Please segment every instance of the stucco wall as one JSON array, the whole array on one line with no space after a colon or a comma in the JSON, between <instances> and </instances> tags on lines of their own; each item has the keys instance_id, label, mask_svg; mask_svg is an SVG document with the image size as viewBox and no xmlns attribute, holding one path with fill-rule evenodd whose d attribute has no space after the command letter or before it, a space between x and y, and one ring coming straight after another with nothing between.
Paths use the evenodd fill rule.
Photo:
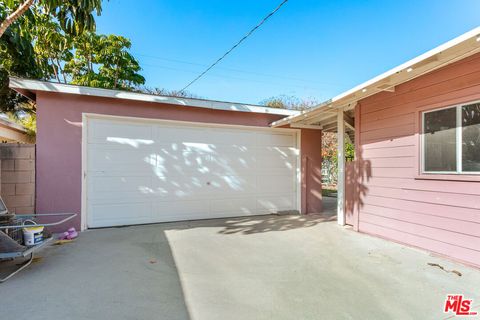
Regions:
<instances>
[{"instance_id":1,"label":"stucco wall","mask_svg":"<svg viewBox=\"0 0 480 320\"><path fill-rule=\"evenodd\" d=\"M271 122L284 117L278 115L215 110L200 108L185 107L125 100L54 93L38 92L37 97L37 192L36 208L39 213L58 212L74 212L79 214L78 218L72 223L75 227L80 228L81 194L81 159L82 113L91 113L148 118L255 126L268 126ZM321 176L321 163L320 154L321 138L319 132L302 134L302 146L308 146L310 140L316 148L304 148L302 158L310 158L309 171ZM319 194L318 183L310 180L305 184L302 205L303 212L319 212L321 208L321 198Z\"/></svg>"},{"instance_id":2,"label":"stucco wall","mask_svg":"<svg viewBox=\"0 0 480 320\"><path fill-rule=\"evenodd\" d=\"M18 214L30 214L34 213L35 188L35 145L29 144L0 144L1 178L1 194L9 210Z\"/></svg>"},{"instance_id":3,"label":"stucco wall","mask_svg":"<svg viewBox=\"0 0 480 320\"><path fill-rule=\"evenodd\" d=\"M422 248L472 264L480 266L480 182L477 177L454 177L444 180L434 180L419 176L419 161L420 117L421 111L472 101L480 99L480 53L396 87L394 92L382 92L361 101L357 107L357 170L356 183L350 183L347 187L356 189L357 196L355 205L358 210L358 227L360 231L372 234ZM466 181L454 181L462 179Z\"/></svg>"},{"instance_id":4,"label":"stucco wall","mask_svg":"<svg viewBox=\"0 0 480 320\"><path fill-rule=\"evenodd\" d=\"M322 211L322 171L322 165L321 149L322 145L321 141L322 137L322 130L302 129L301 136L301 146L302 154L301 158L302 180L302 213L317 213Z\"/></svg>"}]
</instances>

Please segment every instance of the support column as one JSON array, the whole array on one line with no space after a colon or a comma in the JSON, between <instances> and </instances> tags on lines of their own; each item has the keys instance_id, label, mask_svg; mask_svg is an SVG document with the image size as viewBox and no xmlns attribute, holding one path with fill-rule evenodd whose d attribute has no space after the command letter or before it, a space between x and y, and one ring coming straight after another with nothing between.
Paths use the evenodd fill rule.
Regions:
<instances>
[{"instance_id":1,"label":"support column","mask_svg":"<svg viewBox=\"0 0 480 320\"><path fill-rule=\"evenodd\" d=\"M322 210L322 187L321 183L322 177L322 157L321 153L322 143L322 131L318 129L301 129L301 173L302 188L301 193L301 214L316 213L320 213Z\"/></svg>"},{"instance_id":2,"label":"support column","mask_svg":"<svg viewBox=\"0 0 480 320\"><path fill-rule=\"evenodd\" d=\"M345 212L344 208L345 196L345 149L344 145L345 143L345 133L344 114L342 109L339 109L337 116L337 136L338 148L337 152L338 156L338 164L337 199L337 221L339 225L345 225Z\"/></svg>"}]
</instances>

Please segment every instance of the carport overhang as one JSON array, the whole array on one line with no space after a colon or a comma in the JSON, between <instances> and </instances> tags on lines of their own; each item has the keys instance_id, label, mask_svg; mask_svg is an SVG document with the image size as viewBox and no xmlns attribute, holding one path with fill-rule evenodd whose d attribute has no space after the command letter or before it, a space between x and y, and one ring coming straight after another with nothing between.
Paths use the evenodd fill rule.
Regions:
<instances>
[{"instance_id":1,"label":"carport overhang","mask_svg":"<svg viewBox=\"0 0 480 320\"><path fill-rule=\"evenodd\" d=\"M480 52L480 26L427 52L365 82L330 99L308 110L303 111L299 114L286 117L271 123L271 127L284 127L282 126L316 128L328 132L337 132L338 146L338 160L337 220L339 225L345 225L346 219L344 210L345 192L345 158L344 153L345 135L348 134L357 149L359 140L355 138L355 117L355 108L361 100L382 92L390 92L394 93L397 86Z\"/></svg>"}]
</instances>

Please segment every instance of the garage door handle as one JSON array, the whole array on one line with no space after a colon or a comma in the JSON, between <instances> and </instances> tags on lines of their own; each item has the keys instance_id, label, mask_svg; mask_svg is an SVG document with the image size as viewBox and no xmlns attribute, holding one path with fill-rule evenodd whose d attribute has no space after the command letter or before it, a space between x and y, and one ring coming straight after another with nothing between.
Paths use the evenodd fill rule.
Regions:
<instances>
[{"instance_id":1,"label":"garage door handle","mask_svg":"<svg viewBox=\"0 0 480 320\"><path fill-rule=\"evenodd\" d=\"M206 185L209 185L207 186L211 185L211 182L207 182Z\"/></svg>"}]
</instances>

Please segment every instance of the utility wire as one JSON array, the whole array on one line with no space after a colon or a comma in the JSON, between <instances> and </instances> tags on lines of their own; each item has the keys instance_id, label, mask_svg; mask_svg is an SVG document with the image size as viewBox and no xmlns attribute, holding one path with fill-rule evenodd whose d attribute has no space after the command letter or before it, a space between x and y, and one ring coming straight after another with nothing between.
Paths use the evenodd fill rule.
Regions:
<instances>
[{"instance_id":1,"label":"utility wire","mask_svg":"<svg viewBox=\"0 0 480 320\"><path fill-rule=\"evenodd\" d=\"M283 86L286 84L276 82L266 81L236 77L225 75L210 73L210 76L220 78L236 80L249 82L266 84L274 86ZM151 67L156 68L167 69L165 70L179 71L187 73L192 73L197 74L197 72L195 71L177 68L150 64L142 64L142 65ZM287 86L292 87L307 89L316 91L323 90L319 87L313 87L307 84L306 85L298 84L293 84L289 83Z\"/></svg>"},{"instance_id":2,"label":"utility wire","mask_svg":"<svg viewBox=\"0 0 480 320\"><path fill-rule=\"evenodd\" d=\"M182 92L192 85L194 83L204 76L204 75L216 65L220 62L229 54L235 49L261 26L272 16L289 0L284 0L270 13L258 24L252 29L242 38L224 54L206 69L194 79L179 91Z\"/></svg>"},{"instance_id":3,"label":"utility wire","mask_svg":"<svg viewBox=\"0 0 480 320\"><path fill-rule=\"evenodd\" d=\"M252 71L244 70L238 68L220 67L215 68L222 70L248 74L255 75L263 77L267 77L274 78L290 80L312 84L324 85L334 87L341 87L346 84L339 83L319 81L310 80L287 76L274 74L262 73ZM163 57L140 53L138 52L134 52L136 56L141 56L147 58L161 60L175 63L179 64L183 64L202 67L207 67L208 65L187 61L167 58ZM161 68L168 69L170 67L161 65L153 64L148 64L142 63L142 65ZM180 69L175 69L177 70L194 73L197 73L197 71Z\"/></svg>"}]
</instances>

